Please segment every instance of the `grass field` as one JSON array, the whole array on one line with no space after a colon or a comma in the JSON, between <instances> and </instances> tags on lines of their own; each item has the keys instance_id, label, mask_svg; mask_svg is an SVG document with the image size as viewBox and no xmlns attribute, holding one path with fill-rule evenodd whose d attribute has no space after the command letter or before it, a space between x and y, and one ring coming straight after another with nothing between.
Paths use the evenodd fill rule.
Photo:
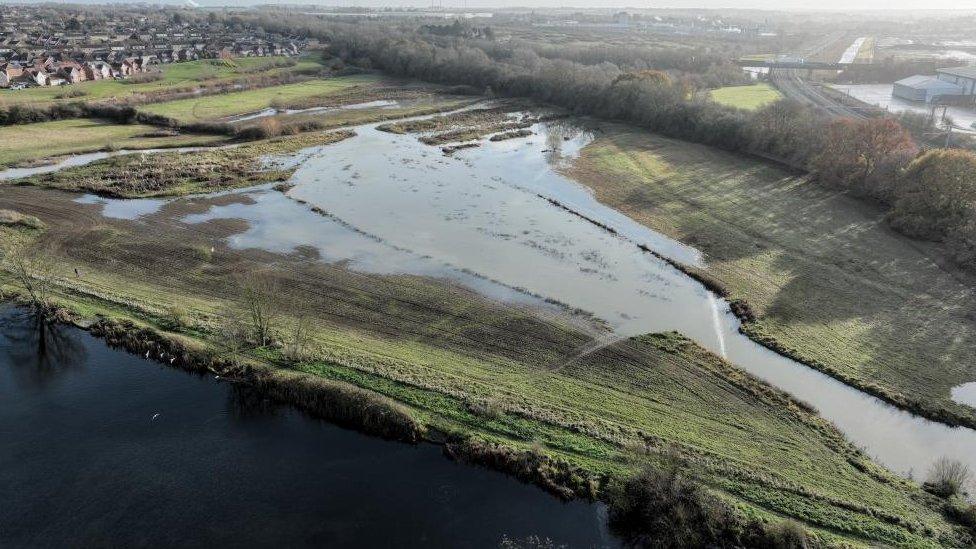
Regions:
<instances>
[{"instance_id":1,"label":"grass field","mask_svg":"<svg viewBox=\"0 0 976 549\"><path fill-rule=\"evenodd\" d=\"M319 69L323 66L316 58L308 57L301 58L295 66L287 67L273 67L274 64L283 62L286 58L280 57L266 57L262 58L242 58L227 62L219 60L203 60L161 65L162 79L157 81L141 83L112 80L105 80L84 82L68 87L37 87L14 91L8 90L0 90L0 106L29 103L40 106L60 101L79 101L119 99L142 93L173 90L205 81L219 82L250 75L268 75L283 72L294 72ZM57 97L70 90L84 92L83 96L61 99Z\"/></svg>"},{"instance_id":2,"label":"grass field","mask_svg":"<svg viewBox=\"0 0 976 549\"><path fill-rule=\"evenodd\" d=\"M814 361L861 387L873 387L905 402L967 418L976 416L974 409L950 401L951 387L976 380L976 302L973 278L951 268L937 247L901 237L888 228L881 213L869 205L772 166L716 150L607 125L609 133L588 146L571 174L594 189L599 199L649 227L698 247L708 256L707 273L729 287L733 298L745 298L759 315L759 322L749 328L758 336L771 337L807 361Z\"/></svg>"},{"instance_id":3,"label":"grass field","mask_svg":"<svg viewBox=\"0 0 976 549\"><path fill-rule=\"evenodd\" d=\"M709 96L715 101L724 105L750 110L754 110L782 98L780 92L765 82L751 85L722 87L711 91Z\"/></svg>"},{"instance_id":4,"label":"grass field","mask_svg":"<svg viewBox=\"0 0 976 549\"><path fill-rule=\"evenodd\" d=\"M938 502L917 487L872 464L825 422L783 396L673 333L628 340L571 361L593 339L589 332L557 316L545 321L532 310L489 302L467 291L421 277L360 274L340 265L309 261L306 253L277 254L226 249L223 239L245 228L233 220L188 226L176 221L188 213L244 199L226 196L171 202L159 212L133 221L100 218L97 205L83 206L73 201L75 195L31 187L8 187L0 195L0 208L36 216L49 228L42 232L0 227L0 247L27 239L43 250L47 241L62 244L53 254L61 271L52 273L64 282L58 299L81 314L127 319L207 343L237 290L235 273L269 267L281 286L283 323L287 325L300 315L311 315L312 358L299 364L283 362L276 350L259 351L251 357L327 379L346 381L396 399L430 432L469 436L566 460L597 477L626 475L641 460L659 460L677 453L694 476L745 514L771 520L790 517L817 531L825 540L910 547L935 547L961 540L937 510ZM1 273L0 290L17 289ZM180 322L173 322L172 306L181 308Z\"/></svg>"},{"instance_id":5,"label":"grass field","mask_svg":"<svg viewBox=\"0 0 976 549\"><path fill-rule=\"evenodd\" d=\"M856 63L872 63L875 57L876 45L876 38L873 36L868 36L859 49L854 61Z\"/></svg>"},{"instance_id":6,"label":"grass field","mask_svg":"<svg viewBox=\"0 0 976 549\"><path fill-rule=\"evenodd\" d=\"M88 119L73 119L59 121L0 127L0 166L34 161L66 154L90 152L108 149L132 149L163 148L179 146L211 145L224 140L227 136L187 135L156 137L146 137L160 130L155 127L137 124L123 125Z\"/></svg>"},{"instance_id":7,"label":"grass field","mask_svg":"<svg viewBox=\"0 0 976 549\"><path fill-rule=\"evenodd\" d=\"M158 103L141 107L142 111L166 116L184 122L193 122L214 120L231 116L259 111L274 106L288 106L299 103L306 104L312 99L348 91L354 87L375 84L380 79L372 75L355 75L350 76L311 80L303 82L217 95Z\"/></svg>"}]
</instances>

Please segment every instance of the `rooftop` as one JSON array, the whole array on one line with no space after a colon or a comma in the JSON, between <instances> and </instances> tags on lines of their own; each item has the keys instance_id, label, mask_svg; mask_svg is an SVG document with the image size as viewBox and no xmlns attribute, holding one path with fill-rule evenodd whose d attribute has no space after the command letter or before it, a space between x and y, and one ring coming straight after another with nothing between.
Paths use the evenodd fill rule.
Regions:
<instances>
[{"instance_id":1,"label":"rooftop","mask_svg":"<svg viewBox=\"0 0 976 549\"><path fill-rule=\"evenodd\" d=\"M956 67L937 69L937 73L943 73L955 76L968 78L972 79L976 79L976 66L963 66L959 67Z\"/></svg>"},{"instance_id":2,"label":"rooftop","mask_svg":"<svg viewBox=\"0 0 976 549\"><path fill-rule=\"evenodd\" d=\"M940 80L933 76L919 75L915 75L895 82L895 84L918 89L932 89L953 90L962 93L962 88L958 85Z\"/></svg>"}]
</instances>

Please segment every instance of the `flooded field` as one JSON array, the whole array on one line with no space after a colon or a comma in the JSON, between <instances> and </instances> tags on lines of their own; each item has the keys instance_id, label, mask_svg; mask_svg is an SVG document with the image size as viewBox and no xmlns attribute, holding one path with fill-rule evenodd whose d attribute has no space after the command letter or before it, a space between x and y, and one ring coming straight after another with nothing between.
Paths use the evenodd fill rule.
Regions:
<instances>
[{"instance_id":1,"label":"flooded field","mask_svg":"<svg viewBox=\"0 0 976 549\"><path fill-rule=\"evenodd\" d=\"M356 128L357 137L327 147L304 150L287 194L265 187L227 193L231 199L179 219L189 225L224 219L245 219L248 227L228 239L231 247L289 251L301 246L313 246L324 261L343 261L355 269L377 272L402 272L452 279L500 300L559 303L594 315L608 327L607 341L643 333L676 330L737 365L809 403L870 454L897 472L922 472L944 454L976 466L976 433L921 419L759 346L738 332L739 324L728 304L654 254L685 265L700 265L704 260L696 250L654 232L596 201L588 190L560 174L560 170L591 138L588 124L539 123L530 137L494 142L446 155L417 141L417 136L385 133L370 125ZM105 201L105 215L135 217L162 206L141 201Z\"/></svg>"},{"instance_id":2,"label":"flooded field","mask_svg":"<svg viewBox=\"0 0 976 549\"><path fill-rule=\"evenodd\" d=\"M0 438L0 484L4 489L4 505L0 507L0 546L102 546L110 539L113 546L387 546L395 539L400 547L494 547L504 540L535 536L572 547L617 547L619 542L607 533L604 507L582 502L563 503L540 490L499 473L448 461L437 446L392 443L343 430L267 400L245 387L180 372L107 347L85 332L71 327L40 326L24 312L0 305Z\"/></svg>"}]
</instances>

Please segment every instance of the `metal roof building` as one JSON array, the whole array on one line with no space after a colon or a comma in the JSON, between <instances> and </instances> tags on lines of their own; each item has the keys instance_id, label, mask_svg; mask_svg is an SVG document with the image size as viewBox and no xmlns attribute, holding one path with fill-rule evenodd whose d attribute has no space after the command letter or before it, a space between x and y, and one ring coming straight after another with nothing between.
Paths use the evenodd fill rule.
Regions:
<instances>
[{"instance_id":1,"label":"metal roof building","mask_svg":"<svg viewBox=\"0 0 976 549\"><path fill-rule=\"evenodd\" d=\"M941 96L955 96L962 95L966 92L962 86L939 77L920 75L916 75L895 82L892 91L892 96L918 102L930 102Z\"/></svg>"},{"instance_id":2,"label":"metal roof building","mask_svg":"<svg viewBox=\"0 0 976 549\"><path fill-rule=\"evenodd\" d=\"M945 68L936 70L939 80L957 85L962 88L962 95L976 95L976 66L962 66L964 67Z\"/></svg>"}]
</instances>

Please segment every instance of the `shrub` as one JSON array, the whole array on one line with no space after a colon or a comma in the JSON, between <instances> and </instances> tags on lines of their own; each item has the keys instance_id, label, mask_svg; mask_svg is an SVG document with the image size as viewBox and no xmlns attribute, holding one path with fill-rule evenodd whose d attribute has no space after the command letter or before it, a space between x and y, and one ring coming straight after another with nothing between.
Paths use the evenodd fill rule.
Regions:
<instances>
[{"instance_id":1,"label":"shrub","mask_svg":"<svg viewBox=\"0 0 976 549\"><path fill-rule=\"evenodd\" d=\"M959 497L953 497L947 505L946 512L950 519L972 530L976 530L976 505L970 503Z\"/></svg>"},{"instance_id":2,"label":"shrub","mask_svg":"<svg viewBox=\"0 0 976 549\"><path fill-rule=\"evenodd\" d=\"M151 82L163 80L163 75L161 71L149 71L147 72L137 73L132 75L127 78L122 80L123 83L130 84L148 83Z\"/></svg>"},{"instance_id":3,"label":"shrub","mask_svg":"<svg viewBox=\"0 0 976 549\"><path fill-rule=\"evenodd\" d=\"M85 91L79 88L71 88L55 96L56 99L64 99L82 97L88 95Z\"/></svg>"},{"instance_id":4,"label":"shrub","mask_svg":"<svg viewBox=\"0 0 976 549\"><path fill-rule=\"evenodd\" d=\"M736 537L736 520L729 507L706 491L701 485L685 476L675 467L658 470L646 467L633 477L612 487L609 495L610 519L611 528L624 538L629 544L642 547L699 547L732 545Z\"/></svg>"},{"instance_id":5,"label":"shrub","mask_svg":"<svg viewBox=\"0 0 976 549\"><path fill-rule=\"evenodd\" d=\"M805 529L798 522L791 520L785 520L765 527L764 532L756 542L756 546L766 547L772 549L808 549L813 545Z\"/></svg>"},{"instance_id":6,"label":"shrub","mask_svg":"<svg viewBox=\"0 0 976 549\"><path fill-rule=\"evenodd\" d=\"M936 461L931 468L928 478L924 484L925 489L935 494L945 497L962 494L971 475L968 466L961 462L947 457L943 457Z\"/></svg>"}]
</instances>

